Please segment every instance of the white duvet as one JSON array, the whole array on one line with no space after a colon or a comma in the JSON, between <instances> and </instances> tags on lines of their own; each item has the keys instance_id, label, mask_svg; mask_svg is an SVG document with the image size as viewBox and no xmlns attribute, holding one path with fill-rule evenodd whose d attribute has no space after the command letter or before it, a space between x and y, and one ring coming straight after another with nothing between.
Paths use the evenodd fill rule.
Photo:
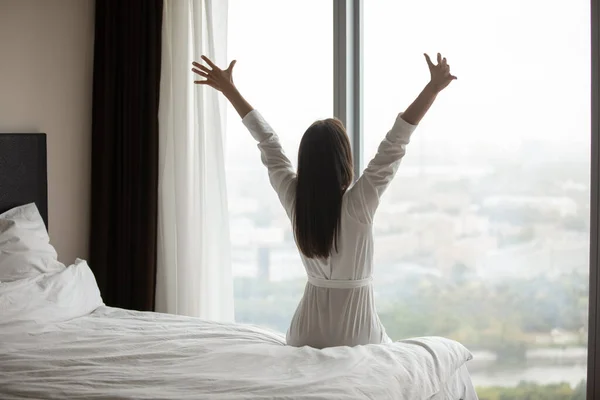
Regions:
<instances>
[{"instance_id":1,"label":"white duvet","mask_svg":"<svg viewBox=\"0 0 600 400\"><path fill-rule=\"evenodd\" d=\"M0 398L69 399L382 399L414 400L419 399L477 399L465 365L471 354L458 342L436 337L411 339L387 345L330 348L323 350L285 346L283 335L258 328L234 324L222 324L173 315L128 311L104 306L93 275L83 260L63 271L0 284Z\"/></svg>"}]
</instances>

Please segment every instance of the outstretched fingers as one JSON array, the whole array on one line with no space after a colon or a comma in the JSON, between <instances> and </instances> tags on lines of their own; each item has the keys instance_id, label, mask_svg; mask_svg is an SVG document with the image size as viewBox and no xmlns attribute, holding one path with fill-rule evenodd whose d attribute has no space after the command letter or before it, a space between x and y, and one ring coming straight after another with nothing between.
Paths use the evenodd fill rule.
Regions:
<instances>
[{"instance_id":1,"label":"outstretched fingers","mask_svg":"<svg viewBox=\"0 0 600 400\"><path fill-rule=\"evenodd\" d=\"M219 68L207 57L203 55L201 57L211 68L215 70L219 70Z\"/></svg>"},{"instance_id":2,"label":"outstretched fingers","mask_svg":"<svg viewBox=\"0 0 600 400\"><path fill-rule=\"evenodd\" d=\"M220 90L219 85L213 81L209 79L205 79L207 80L195 80L194 83L200 85L206 85L211 87L217 90Z\"/></svg>"},{"instance_id":3,"label":"outstretched fingers","mask_svg":"<svg viewBox=\"0 0 600 400\"><path fill-rule=\"evenodd\" d=\"M209 76L208 73L205 72L195 68L193 68L192 71L196 74L204 77L208 77Z\"/></svg>"},{"instance_id":4,"label":"outstretched fingers","mask_svg":"<svg viewBox=\"0 0 600 400\"><path fill-rule=\"evenodd\" d=\"M433 68L434 66L434 65L430 57L427 53L424 53L425 58L427 63L429 67L429 68Z\"/></svg>"},{"instance_id":5,"label":"outstretched fingers","mask_svg":"<svg viewBox=\"0 0 600 400\"><path fill-rule=\"evenodd\" d=\"M234 87L232 76L232 70L236 63L236 60L231 61L227 69L221 69L206 56L202 55L200 60L203 60L198 62L192 61L192 71L195 75L194 83L200 85L207 85L219 91L223 92L224 89L228 89Z\"/></svg>"},{"instance_id":6,"label":"outstretched fingers","mask_svg":"<svg viewBox=\"0 0 600 400\"><path fill-rule=\"evenodd\" d=\"M207 73L211 73L209 72L213 71L204 65L197 62L193 62L192 65L198 69L203 71Z\"/></svg>"},{"instance_id":7,"label":"outstretched fingers","mask_svg":"<svg viewBox=\"0 0 600 400\"><path fill-rule=\"evenodd\" d=\"M440 54L442 53L437 53L437 64L433 63L430 57L427 53L424 53L425 58L429 67L431 68L436 66L445 68L448 67L449 69L449 65L447 63L447 59Z\"/></svg>"}]
</instances>

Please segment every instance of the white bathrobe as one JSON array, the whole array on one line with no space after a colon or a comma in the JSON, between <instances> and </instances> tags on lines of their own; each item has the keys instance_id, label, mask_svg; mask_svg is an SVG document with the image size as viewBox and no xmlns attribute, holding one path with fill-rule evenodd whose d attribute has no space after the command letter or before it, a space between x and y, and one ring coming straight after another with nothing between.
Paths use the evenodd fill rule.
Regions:
<instances>
[{"instance_id":1,"label":"white bathrobe","mask_svg":"<svg viewBox=\"0 0 600 400\"><path fill-rule=\"evenodd\" d=\"M309 259L300 254L308 279L303 296L299 304L287 333L287 344L294 346L309 346L318 348L384 343L391 342L378 317L374 303L372 282L373 264L373 219L382 194L394 177L412 133L416 127L403 120L400 114L380 145L377 153L355 184L347 190L342 201L341 224L338 240L338 250L326 259ZM258 142L263 164L267 167L270 181L288 215L292 221L296 188L296 173L282 148L277 135L257 110L253 110L242 119L243 123Z\"/></svg>"}]
</instances>

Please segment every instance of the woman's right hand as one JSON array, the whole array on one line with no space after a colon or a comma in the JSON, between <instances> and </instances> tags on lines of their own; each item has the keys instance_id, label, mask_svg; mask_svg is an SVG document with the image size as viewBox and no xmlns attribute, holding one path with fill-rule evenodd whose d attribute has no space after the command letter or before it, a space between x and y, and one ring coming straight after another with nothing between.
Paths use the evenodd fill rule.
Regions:
<instances>
[{"instance_id":1,"label":"woman's right hand","mask_svg":"<svg viewBox=\"0 0 600 400\"><path fill-rule=\"evenodd\" d=\"M210 86L226 95L235 89L232 76L233 71L236 61L232 61L227 69L223 70L218 67L209 59L205 56L201 56L202 60L204 60L209 67L197 62L192 63L194 67L192 71L198 75L205 78L204 80L195 80L194 84L206 85Z\"/></svg>"},{"instance_id":2,"label":"woman's right hand","mask_svg":"<svg viewBox=\"0 0 600 400\"><path fill-rule=\"evenodd\" d=\"M432 62L428 54L424 54L431 74L431 79L429 85L437 92L439 92L448 86L453 80L457 79L457 77L451 74L449 65L447 63L446 58L442 58L442 56L439 52L437 55L437 65Z\"/></svg>"}]
</instances>

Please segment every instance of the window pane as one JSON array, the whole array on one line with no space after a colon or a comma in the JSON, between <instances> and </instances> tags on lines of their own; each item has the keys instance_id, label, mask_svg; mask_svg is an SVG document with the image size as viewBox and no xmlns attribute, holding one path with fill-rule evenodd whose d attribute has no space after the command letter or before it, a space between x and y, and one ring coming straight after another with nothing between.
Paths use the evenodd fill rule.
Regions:
<instances>
[{"instance_id":1,"label":"window pane","mask_svg":"<svg viewBox=\"0 0 600 400\"><path fill-rule=\"evenodd\" d=\"M417 1L379 0L364 2L364 125L365 161L369 160L399 111L403 111L430 79L422 52L445 54L458 80L443 92L413 137L403 164L382 202L375 221L375 283L377 303L381 319L393 339L424 335L441 335L462 341L476 356L469 367L481 398L528 398L524 393L536 393L538 398L551 398L550 393L579 391L578 396L563 398L584 398L586 370L588 287L590 127L590 13L588 0L510 0L499 2L472 0L437 0ZM529 385L514 388L525 380ZM566 387L548 385L564 382Z\"/></svg>"},{"instance_id":2,"label":"window pane","mask_svg":"<svg viewBox=\"0 0 600 400\"><path fill-rule=\"evenodd\" d=\"M288 156L295 166L300 138L308 126L317 119L333 116L333 5L331 1L317 0L290 1L272 0L229 0L229 30L228 47L229 59L238 59L234 79L239 89L269 122L279 135ZM233 109L228 109L226 162L232 244L236 321L258 324L285 332L302 294L307 279L294 243L290 223L269 183L266 168L262 165L256 144Z\"/></svg>"}]
</instances>

